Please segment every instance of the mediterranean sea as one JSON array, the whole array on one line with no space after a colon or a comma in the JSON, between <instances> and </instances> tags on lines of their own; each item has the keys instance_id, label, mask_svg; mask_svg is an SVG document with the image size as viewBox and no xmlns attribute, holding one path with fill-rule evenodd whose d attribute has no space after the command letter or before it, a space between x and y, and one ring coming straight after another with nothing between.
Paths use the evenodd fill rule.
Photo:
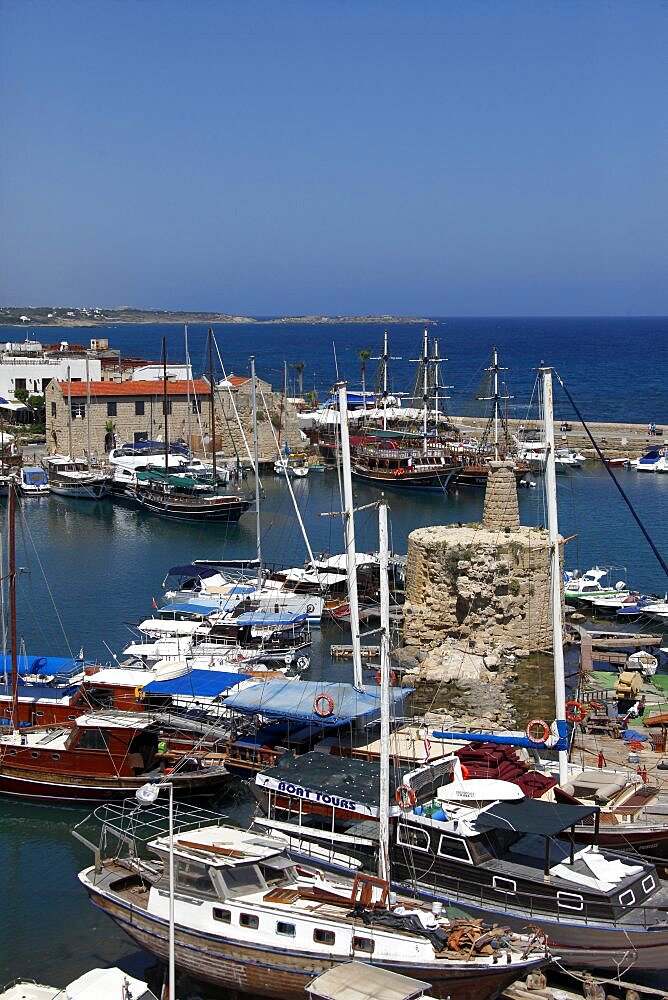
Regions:
<instances>
[{"instance_id":1,"label":"mediterranean sea","mask_svg":"<svg viewBox=\"0 0 668 1000\"><path fill-rule=\"evenodd\" d=\"M110 662L133 639L133 626L149 614L153 596L159 601L167 568L193 559L250 556L255 550L255 522L251 511L233 526L174 524L110 502L91 504L49 497L22 502L18 526L19 597L18 630L27 650L38 655L75 655L83 645L87 656ZM540 362L553 365L589 421L655 422L668 431L668 319L613 319L439 319L429 328L447 361L441 377L450 386L450 412L473 415L482 412L474 403L494 344L499 348L513 416L526 416ZM4 888L0 919L0 984L20 975L61 986L92 966L116 963L135 975L155 964L89 904L75 874L92 860L68 832L87 810L0 800L0 883ZM216 325L217 340L227 373L246 374L251 353L256 356L258 375L280 388L284 363L304 362L304 391L315 389L322 400L338 373L357 389L360 384L359 350L368 348L376 358L382 346L383 324L280 324ZM566 549L566 566L584 569L596 563L617 566L615 577L643 590L665 593L668 581L606 473L597 462L558 479L561 534L575 536ZM99 328L4 329L0 334L7 341L31 336L46 342L87 343L91 337L105 337L125 355L157 360L165 334L171 361L184 359L183 328L140 325ZM405 553L409 531L422 525L480 520L482 493L464 489L447 496L393 494L390 498L391 547ZM295 492L314 552L341 552L341 519L319 515L340 508L338 477L330 472L295 481ZM307 556L284 481L265 476L266 498L262 506L263 553L268 562L300 564ZM668 556L668 475L639 475L630 469L616 474L664 559ZM413 323L388 325L392 363L392 390L407 391L420 348L421 328ZM329 644L341 640L340 631L316 632L310 677L349 677L348 663L330 664ZM525 524L545 523L545 503L540 487L520 493L521 518ZM190 355L196 374L206 369L205 327L189 327ZM374 510L359 514L356 529L359 549L378 545ZM228 811L242 822L251 808L243 794L227 804ZM556 418L575 422L575 416L556 386ZM355 484L357 503L361 507L379 496L373 489ZM226 995L198 985L197 995L208 998ZM376 362L367 362L367 387L372 386Z\"/></svg>"}]
</instances>

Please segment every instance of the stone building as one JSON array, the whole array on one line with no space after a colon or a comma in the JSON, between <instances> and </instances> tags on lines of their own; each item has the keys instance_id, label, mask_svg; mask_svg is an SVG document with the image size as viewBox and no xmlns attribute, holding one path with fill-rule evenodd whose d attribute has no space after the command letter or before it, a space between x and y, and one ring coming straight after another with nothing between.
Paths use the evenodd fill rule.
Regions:
<instances>
[{"instance_id":1,"label":"stone building","mask_svg":"<svg viewBox=\"0 0 668 1000\"><path fill-rule=\"evenodd\" d=\"M83 382L65 382L54 379L46 387L46 445L49 453L69 453L71 447L74 456L84 455L88 446L89 422L92 456L101 457L114 446L146 440L165 440L164 391L162 380L120 381L98 381L90 383L90 388ZM190 441L193 450L200 453L211 452L210 385L205 379L167 381L168 408L167 424L170 441ZM244 464L249 464L244 434L252 453L252 403L250 379L230 376L226 381L215 387L216 450L231 458L238 456ZM301 446L301 437L294 410L283 406L281 395L273 392L269 384L257 379L259 452L261 461L274 460L278 454L273 432L281 425L283 442L287 441L293 451Z\"/></svg>"},{"instance_id":2,"label":"stone building","mask_svg":"<svg viewBox=\"0 0 668 1000\"><path fill-rule=\"evenodd\" d=\"M487 486L483 524L434 526L417 529L410 534L408 544L406 598L404 609L403 639L406 645L426 649L448 642L479 651L492 651L500 649L545 650L552 648L552 628L550 606L550 547L547 530L520 526L515 478L511 462L492 463Z\"/></svg>"}]
</instances>

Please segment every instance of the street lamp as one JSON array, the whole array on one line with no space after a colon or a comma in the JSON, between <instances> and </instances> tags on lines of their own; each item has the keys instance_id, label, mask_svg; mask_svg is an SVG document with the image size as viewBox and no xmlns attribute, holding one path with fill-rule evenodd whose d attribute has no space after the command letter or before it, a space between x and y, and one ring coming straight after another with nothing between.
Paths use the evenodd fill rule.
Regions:
<instances>
[{"instance_id":1,"label":"street lamp","mask_svg":"<svg viewBox=\"0 0 668 1000\"><path fill-rule=\"evenodd\" d=\"M168 852L169 856L168 877L169 905L168 969L168 1000L175 1000L175 932L174 909L174 848L173 836L174 832L173 815L173 782L149 782L139 787L134 794L140 805L151 805L156 802L161 788L167 788L169 793L168 808Z\"/></svg>"}]
</instances>

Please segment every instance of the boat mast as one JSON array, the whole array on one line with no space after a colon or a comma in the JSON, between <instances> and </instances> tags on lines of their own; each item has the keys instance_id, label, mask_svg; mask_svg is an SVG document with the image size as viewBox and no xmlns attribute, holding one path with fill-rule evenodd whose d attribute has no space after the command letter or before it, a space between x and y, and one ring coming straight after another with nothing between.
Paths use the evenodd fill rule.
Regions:
<instances>
[{"instance_id":1,"label":"boat mast","mask_svg":"<svg viewBox=\"0 0 668 1000\"><path fill-rule=\"evenodd\" d=\"M12 678L12 726L14 734L19 733L18 695L17 631L16 622L16 565L15 542L15 484L11 479L8 485L8 567L9 589L10 623L11 674Z\"/></svg>"},{"instance_id":2,"label":"boat mast","mask_svg":"<svg viewBox=\"0 0 668 1000\"><path fill-rule=\"evenodd\" d=\"M70 462L73 458L72 429L72 416L71 393L71 370L68 364L67 369L68 401L68 451Z\"/></svg>"},{"instance_id":3,"label":"boat mast","mask_svg":"<svg viewBox=\"0 0 668 1000\"><path fill-rule=\"evenodd\" d=\"M208 336L209 358L209 366L210 388L211 395L210 400L210 416L212 443L212 454L213 484L215 490L217 483L216 460L216 444L215 435L216 431L215 422L215 404L214 381L213 356L213 330L209 327Z\"/></svg>"},{"instance_id":4,"label":"boat mast","mask_svg":"<svg viewBox=\"0 0 668 1000\"><path fill-rule=\"evenodd\" d=\"M91 452L92 448L91 441L90 404L91 393L90 386L89 361L87 354L85 363L86 379L86 407L87 429L87 464L89 472L91 468Z\"/></svg>"},{"instance_id":5,"label":"boat mast","mask_svg":"<svg viewBox=\"0 0 668 1000\"><path fill-rule=\"evenodd\" d=\"M390 885L389 838L389 813L388 809L390 790L390 668L389 658L390 628L389 610L388 545L387 504L383 495L378 510L379 532L380 611L380 673L381 677L380 706L380 768L379 791L379 843L378 876Z\"/></svg>"},{"instance_id":6,"label":"boat mast","mask_svg":"<svg viewBox=\"0 0 668 1000\"><path fill-rule=\"evenodd\" d=\"M483 434L480 447L486 442L491 422L493 424L494 434L494 459L499 460L499 420L504 425L507 437L507 411L508 401L511 397L507 393L501 398L499 390L499 373L508 369L499 367L498 358L498 350L495 345L492 350L492 365L485 370L490 374L490 389L491 395L486 397L478 397L478 401L493 401L492 415L488 418ZM506 414L504 419L500 414L500 402L502 398L506 401Z\"/></svg>"},{"instance_id":7,"label":"boat mast","mask_svg":"<svg viewBox=\"0 0 668 1000\"><path fill-rule=\"evenodd\" d=\"M167 373L166 337L163 337L162 342L163 381L163 399L164 421L164 448L165 470L165 478L168 474L169 462L168 458L169 454L168 415Z\"/></svg>"},{"instance_id":8,"label":"boat mast","mask_svg":"<svg viewBox=\"0 0 668 1000\"><path fill-rule=\"evenodd\" d=\"M186 367L186 385L187 407L187 424L188 446L189 457L192 452L192 410L190 392L190 366L188 342L188 328L186 323L184 326L184 343Z\"/></svg>"},{"instance_id":9,"label":"boat mast","mask_svg":"<svg viewBox=\"0 0 668 1000\"><path fill-rule=\"evenodd\" d=\"M256 547L258 566L258 583L262 580L261 522L260 511L260 484L257 416L257 401L255 359L253 355L250 357L251 379L252 415L254 453L253 457L255 476L256 534Z\"/></svg>"},{"instance_id":10,"label":"boat mast","mask_svg":"<svg viewBox=\"0 0 668 1000\"><path fill-rule=\"evenodd\" d=\"M388 380L389 364L389 360L401 360L401 357L389 356L388 339L388 333L384 330L383 347L382 355L376 358L371 358L371 360L380 362L380 377L376 375L376 394L381 395L383 411L383 430L387 430Z\"/></svg>"},{"instance_id":11,"label":"boat mast","mask_svg":"<svg viewBox=\"0 0 668 1000\"><path fill-rule=\"evenodd\" d=\"M340 383L338 388L340 423L344 500L343 522L346 563L348 598L350 610L353 663L353 682L356 689L360 690L363 686L357 579L357 565L356 561L354 515L347 409L347 392L345 383Z\"/></svg>"},{"instance_id":12,"label":"boat mast","mask_svg":"<svg viewBox=\"0 0 668 1000\"><path fill-rule=\"evenodd\" d=\"M428 408L428 369L429 365L428 350L428 331L425 327L423 338L422 366L423 384L423 454L426 455L427 451Z\"/></svg>"},{"instance_id":13,"label":"boat mast","mask_svg":"<svg viewBox=\"0 0 668 1000\"><path fill-rule=\"evenodd\" d=\"M565 719L565 675L563 645L561 576L556 485L555 443L554 438L553 413L552 369L548 367L541 367L543 394L543 415L546 450L545 479L548 533L550 544L550 578L551 612L553 631L554 682L556 723L560 736L565 736L567 731ZM568 780L568 750L558 750L559 784L563 786Z\"/></svg>"}]
</instances>

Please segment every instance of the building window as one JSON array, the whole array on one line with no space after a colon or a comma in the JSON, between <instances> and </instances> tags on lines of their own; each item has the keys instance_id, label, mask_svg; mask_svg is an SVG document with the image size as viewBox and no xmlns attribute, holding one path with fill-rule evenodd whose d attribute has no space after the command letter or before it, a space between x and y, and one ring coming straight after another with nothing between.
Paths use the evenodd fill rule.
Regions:
<instances>
[{"instance_id":1,"label":"building window","mask_svg":"<svg viewBox=\"0 0 668 1000\"><path fill-rule=\"evenodd\" d=\"M252 929L257 929L259 925L259 919L256 915L247 913L241 913L239 918L239 922L240 926L245 927Z\"/></svg>"},{"instance_id":2,"label":"building window","mask_svg":"<svg viewBox=\"0 0 668 1000\"><path fill-rule=\"evenodd\" d=\"M172 401L167 399L166 405L164 399L162 405L162 410L163 414L172 415Z\"/></svg>"},{"instance_id":3,"label":"building window","mask_svg":"<svg viewBox=\"0 0 668 1000\"><path fill-rule=\"evenodd\" d=\"M25 378L15 378L15 389L27 389L26 380Z\"/></svg>"},{"instance_id":4,"label":"building window","mask_svg":"<svg viewBox=\"0 0 668 1000\"><path fill-rule=\"evenodd\" d=\"M333 946L335 942L335 933L329 930L318 928L316 928L313 933L313 938L314 942L331 946Z\"/></svg>"},{"instance_id":5,"label":"building window","mask_svg":"<svg viewBox=\"0 0 668 1000\"><path fill-rule=\"evenodd\" d=\"M72 403L71 412L72 418L84 418L86 411L86 405L83 403Z\"/></svg>"},{"instance_id":6,"label":"building window","mask_svg":"<svg viewBox=\"0 0 668 1000\"><path fill-rule=\"evenodd\" d=\"M135 416L144 416L145 412L145 401L135 401Z\"/></svg>"},{"instance_id":7,"label":"building window","mask_svg":"<svg viewBox=\"0 0 668 1000\"><path fill-rule=\"evenodd\" d=\"M117 402L107 402L107 417L113 417L117 415Z\"/></svg>"},{"instance_id":8,"label":"building window","mask_svg":"<svg viewBox=\"0 0 668 1000\"><path fill-rule=\"evenodd\" d=\"M192 414L199 414L201 411L201 404L198 398L193 398L191 403L192 407Z\"/></svg>"},{"instance_id":9,"label":"building window","mask_svg":"<svg viewBox=\"0 0 668 1000\"><path fill-rule=\"evenodd\" d=\"M51 402L51 415L52 419L55 419L57 414L57 406L56 402Z\"/></svg>"}]
</instances>

